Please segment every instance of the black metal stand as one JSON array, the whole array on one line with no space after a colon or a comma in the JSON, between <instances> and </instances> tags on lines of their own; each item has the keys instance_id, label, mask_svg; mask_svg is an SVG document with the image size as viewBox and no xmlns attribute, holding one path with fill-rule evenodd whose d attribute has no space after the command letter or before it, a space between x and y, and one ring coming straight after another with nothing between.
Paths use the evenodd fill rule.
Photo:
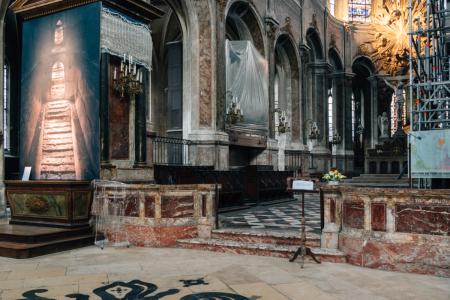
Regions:
<instances>
[{"instance_id":1,"label":"black metal stand","mask_svg":"<svg viewBox=\"0 0 450 300\"><path fill-rule=\"evenodd\" d=\"M315 262L319 264L321 264L321 263L315 256L309 247L306 247L306 233L305 231L306 223L304 211L304 192L302 192L302 221L301 219L302 228L301 245L295 253L292 259L288 260L293 263L301 253L302 262L301 263L301 268L305 267L304 266L304 259L306 255L310 255Z\"/></svg>"}]
</instances>

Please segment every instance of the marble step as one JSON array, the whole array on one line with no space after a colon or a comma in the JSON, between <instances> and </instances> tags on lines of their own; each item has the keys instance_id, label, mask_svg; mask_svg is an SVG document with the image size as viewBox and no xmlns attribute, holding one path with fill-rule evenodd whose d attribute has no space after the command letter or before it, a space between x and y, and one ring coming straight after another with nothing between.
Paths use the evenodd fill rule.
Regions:
<instances>
[{"instance_id":1,"label":"marble step","mask_svg":"<svg viewBox=\"0 0 450 300\"><path fill-rule=\"evenodd\" d=\"M75 165L73 164L67 164L61 165L61 164L56 166L54 165L45 164L41 164L41 173L44 172L52 172L56 173L63 172L75 172Z\"/></svg>"},{"instance_id":2,"label":"marble step","mask_svg":"<svg viewBox=\"0 0 450 300\"><path fill-rule=\"evenodd\" d=\"M46 114L50 114L52 115L62 113L70 112L69 108L67 107L57 107L53 108L47 108L46 110Z\"/></svg>"},{"instance_id":3,"label":"marble step","mask_svg":"<svg viewBox=\"0 0 450 300\"><path fill-rule=\"evenodd\" d=\"M45 124L46 133L49 134L69 133L71 133L72 129L71 128L71 124L69 123L65 123L63 127L62 123L60 127L58 127L55 125L50 126L47 124Z\"/></svg>"},{"instance_id":4,"label":"marble step","mask_svg":"<svg viewBox=\"0 0 450 300\"><path fill-rule=\"evenodd\" d=\"M69 155L62 157L44 157L41 162L42 165L57 165L66 164L64 165L74 164L74 162L73 153L70 157Z\"/></svg>"},{"instance_id":5,"label":"marble step","mask_svg":"<svg viewBox=\"0 0 450 300\"><path fill-rule=\"evenodd\" d=\"M66 117L62 118L50 119L46 119L45 122L47 124L54 127L56 126L57 127L61 126L61 124L64 124L64 126L68 126L64 123L70 124L70 117L69 115Z\"/></svg>"},{"instance_id":6,"label":"marble step","mask_svg":"<svg viewBox=\"0 0 450 300\"><path fill-rule=\"evenodd\" d=\"M63 139L59 138L45 138L44 140L44 144L50 145L54 145L67 144L73 143L72 137Z\"/></svg>"},{"instance_id":7,"label":"marble step","mask_svg":"<svg viewBox=\"0 0 450 300\"><path fill-rule=\"evenodd\" d=\"M63 159L65 160L71 158L69 159L73 159L74 155L74 152L71 150L67 150L69 151L62 151L64 152L58 151L49 151L43 152L43 157L46 159Z\"/></svg>"},{"instance_id":8,"label":"marble step","mask_svg":"<svg viewBox=\"0 0 450 300\"><path fill-rule=\"evenodd\" d=\"M56 145L52 144L53 145L48 145L44 144L43 147L43 151L58 151L73 150L73 143L69 143L71 144L60 144Z\"/></svg>"},{"instance_id":9,"label":"marble step","mask_svg":"<svg viewBox=\"0 0 450 300\"><path fill-rule=\"evenodd\" d=\"M291 259L299 247L295 245L289 245L268 243L246 242L230 240L193 238L195 239L182 239L177 241L177 246L183 248L198 250L229 253L277 257ZM315 247L310 248L318 260L325 262L343 263L347 262L347 254L337 249L330 249ZM312 260L310 256L306 256L306 260Z\"/></svg>"},{"instance_id":10,"label":"marble step","mask_svg":"<svg viewBox=\"0 0 450 300\"><path fill-rule=\"evenodd\" d=\"M301 245L301 230L295 231L282 231L264 230L260 230L232 229L221 229L217 230L212 230L212 238L217 239L240 241L250 242L265 243L277 244L292 245ZM306 246L320 247L320 235L312 233L306 233Z\"/></svg>"}]
</instances>

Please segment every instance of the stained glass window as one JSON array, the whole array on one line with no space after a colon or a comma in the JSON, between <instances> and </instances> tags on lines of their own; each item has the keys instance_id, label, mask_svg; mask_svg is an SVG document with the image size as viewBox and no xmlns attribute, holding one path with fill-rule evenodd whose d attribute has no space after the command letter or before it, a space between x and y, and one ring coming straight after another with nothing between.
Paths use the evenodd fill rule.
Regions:
<instances>
[{"instance_id":1,"label":"stained glass window","mask_svg":"<svg viewBox=\"0 0 450 300\"><path fill-rule=\"evenodd\" d=\"M332 91L332 87L328 92L328 115L329 135L329 139L330 143L332 141L333 131L333 102Z\"/></svg>"},{"instance_id":2,"label":"stained glass window","mask_svg":"<svg viewBox=\"0 0 450 300\"><path fill-rule=\"evenodd\" d=\"M373 0L349 0L348 4L349 6L349 12L348 14L350 23L351 22L371 22L370 16L371 12L371 7L372 3L370 2Z\"/></svg>"},{"instance_id":3,"label":"stained glass window","mask_svg":"<svg viewBox=\"0 0 450 300\"><path fill-rule=\"evenodd\" d=\"M335 0L330 0L330 11L331 15L335 16Z\"/></svg>"},{"instance_id":4,"label":"stained glass window","mask_svg":"<svg viewBox=\"0 0 450 300\"><path fill-rule=\"evenodd\" d=\"M396 97L395 92L392 96L391 107L391 135L393 135L397 130L397 118L396 101ZM403 106L402 113L402 126L403 128L406 124L406 103L405 101ZM405 90L404 92L403 91L405 97Z\"/></svg>"}]
</instances>

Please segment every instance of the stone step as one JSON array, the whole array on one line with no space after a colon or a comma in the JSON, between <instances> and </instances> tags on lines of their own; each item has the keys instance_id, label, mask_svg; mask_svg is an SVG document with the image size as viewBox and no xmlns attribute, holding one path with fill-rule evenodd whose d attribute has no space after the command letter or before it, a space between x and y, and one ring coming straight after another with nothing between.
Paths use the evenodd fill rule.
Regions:
<instances>
[{"instance_id":1,"label":"stone step","mask_svg":"<svg viewBox=\"0 0 450 300\"><path fill-rule=\"evenodd\" d=\"M266 256L277 257L291 259L299 247L295 245L281 245L270 243L244 242L240 241L215 239L209 239L196 238L192 239L182 239L177 241L177 246L183 248L198 250L229 253ZM310 248L318 260L326 262L344 263L347 262L347 254L337 249L330 249L314 247ZM305 260L312 260L310 256L306 256ZM300 255L297 259L301 259Z\"/></svg>"},{"instance_id":2,"label":"stone step","mask_svg":"<svg viewBox=\"0 0 450 300\"><path fill-rule=\"evenodd\" d=\"M65 151L47 151L43 152L43 157L47 159L69 159L73 159L74 155L74 154L73 150L69 150Z\"/></svg>"},{"instance_id":3,"label":"stone step","mask_svg":"<svg viewBox=\"0 0 450 300\"><path fill-rule=\"evenodd\" d=\"M212 230L212 238L217 239L240 241L248 242L265 243L277 244L294 245L301 245L301 231L290 230L284 231L264 230L260 230L232 229L221 229L217 230ZM319 234L310 233L306 233L306 246L320 247L320 240L321 238Z\"/></svg>"},{"instance_id":4,"label":"stone step","mask_svg":"<svg viewBox=\"0 0 450 300\"><path fill-rule=\"evenodd\" d=\"M62 118L50 119L46 119L45 122L46 125L50 125L48 126L50 127L54 126L53 127L57 126L58 127L62 125L65 126L69 126L65 124L67 123L70 127L70 117L69 115L66 117Z\"/></svg>"},{"instance_id":5,"label":"stone step","mask_svg":"<svg viewBox=\"0 0 450 300\"><path fill-rule=\"evenodd\" d=\"M44 179L49 180L76 180L76 175L75 171L62 171L58 172L54 171L41 171L41 178L39 179L44 180Z\"/></svg>"},{"instance_id":6,"label":"stone step","mask_svg":"<svg viewBox=\"0 0 450 300\"><path fill-rule=\"evenodd\" d=\"M46 133L49 134L66 133L68 133L72 131L70 123L68 123L64 126L58 127L54 125L50 126L47 124L45 124Z\"/></svg>"},{"instance_id":7,"label":"stone step","mask_svg":"<svg viewBox=\"0 0 450 300\"><path fill-rule=\"evenodd\" d=\"M56 150L60 151L69 150L73 150L73 143L69 144L61 144L57 145L51 144L53 145L48 145L44 144L43 147L43 151L56 151Z\"/></svg>"},{"instance_id":8,"label":"stone step","mask_svg":"<svg viewBox=\"0 0 450 300\"><path fill-rule=\"evenodd\" d=\"M69 138L61 139L57 138L53 138L49 139L49 138L44 139L44 144L47 145L55 145L68 144L73 143L73 141L71 137Z\"/></svg>"},{"instance_id":9,"label":"stone step","mask_svg":"<svg viewBox=\"0 0 450 300\"><path fill-rule=\"evenodd\" d=\"M47 108L46 111L47 114L53 114L51 115L61 113L70 112L69 108L67 107L57 107L55 108Z\"/></svg>"},{"instance_id":10,"label":"stone step","mask_svg":"<svg viewBox=\"0 0 450 300\"><path fill-rule=\"evenodd\" d=\"M60 165L64 164L69 165L69 164L73 165L74 163L73 152L71 156L64 155L64 157L46 157L42 159L41 164L44 165Z\"/></svg>"},{"instance_id":11,"label":"stone step","mask_svg":"<svg viewBox=\"0 0 450 300\"><path fill-rule=\"evenodd\" d=\"M74 164L70 164L58 165L58 166L46 164L41 164L41 173L46 171L51 172L55 172L53 173L60 172L75 172L75 168Z\"/></svg>"},{"instance_id":12,"label":"stone step","mask_svg":"<svg viewBox=\"0 0 450 300\"><path fill-rule=\"evenodd\" d=\"M69 118L70 118L70 112L68 111L66 112L64 112L56 114L46 114L46 119L45 117L46 122L48 121L59 120L63 120Z\"/></svg>"},{"instance_id":13,"label":"stone step","mask_svg":"<svg viewBox=\"0 0 450 300\"><path fill-rule=\"evenodd\" d=\"M72 133L70 132L61 132L63 133L57 132L52 132L54 131L48 132L48 129L46 133L45 132L46 138L47 139L63 139L72 138Z\"/></svg>"}]
</instances>

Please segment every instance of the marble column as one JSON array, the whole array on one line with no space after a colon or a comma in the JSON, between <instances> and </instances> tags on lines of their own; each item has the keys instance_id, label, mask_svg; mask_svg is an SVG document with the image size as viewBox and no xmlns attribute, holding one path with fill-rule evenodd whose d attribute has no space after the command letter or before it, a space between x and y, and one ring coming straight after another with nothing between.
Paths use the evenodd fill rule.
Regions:
<instances>
[{"instance_id":1,"label":"marble column","mask_svg":"<svg viewBox=\"0 0 450 300\"><path fill-rule=\"evenodd\" d=\"M216 130L218 131L225 132L226 104L226 99L222 103L222 99L226 91L226 77L225 38L225 31L226 17L220 18L220 6L216 5L218 11L216 13L216 53L217 57L216 64L216 106Z\"/></svg>"},{"instance_id":2,"label":"marble column","mask_svg":"<svg viewBox=\"0 0 450 300\"><path fill-rule=\"evenodd\" d=\"M146 136L147 133L146 128L146 106L148 93L147 91L148 87L147 85L148 77L147 70L143 67L139 67L137 72L142 72L142 92L135 94L135 156L135 160L133 168L147 168L147 152L146 145L147 147Z\"/></svg>"},{"instance_id":3,"label":"marble column","mask_svg":"<svg viewBox=\"0 0 450 300\"><path fill-rule=\"evenodd\" d=\"M269 122L269 132L268 136L271 140L275 138L275 121L274 117L275 95L274 79L275 77L275 57L274 44L276 35L276 31L278 27L279 23L272 16L270 9L265 18L266 26L266 32L268 37L266 40L268 44L269 53L268 54L269 81L268 83L269 101L269 117L268 115Z\"/></svg>"},{"instance_id":4,"label":"marble column","mask_svg":"<svg viewBox=\"0 0 450 300\"><path fill-rule=\"evenodd\" d=\"M101 168L114 168L115 166L110 163L109 156L109 90L109 66L110 54L103 52L101 53L100 70L100 154Z\"/></svg>"},{"instance_id":5,"label":"marble column","mask_svg":"<svg viewBox=\"0 0 450 300\"><path fill-rule=\"evenodd\" d=\"M372 112L372 127L373 131L371 137L372 137L371 142L371 148L375 148L375 144L379 144L379 131L377 121L378 123L378 81L376 77L372 76L371 75L368 79L370 83L370 92Z\"/></svg>"},{"instance_id":6,"label":"marble column","mask_svg":"<svg viewBox=\"0 0 450 300\"><path fill-rule=\"evenodd\" d=\"M309 121L306 125L307 118L308 120L307 113L307 74L306 70L308 67L309 58L309 54L310 48L305 44L300 44L299 49L300 47L300 57L301 55L300 70L301 73L300 78L300 92L299 90L300 100L299 98L300 104L299 106L300 110L300 138L303 145L304 149L307 149L308 136L309 128Z\"/></svg>"}]
</instances>

